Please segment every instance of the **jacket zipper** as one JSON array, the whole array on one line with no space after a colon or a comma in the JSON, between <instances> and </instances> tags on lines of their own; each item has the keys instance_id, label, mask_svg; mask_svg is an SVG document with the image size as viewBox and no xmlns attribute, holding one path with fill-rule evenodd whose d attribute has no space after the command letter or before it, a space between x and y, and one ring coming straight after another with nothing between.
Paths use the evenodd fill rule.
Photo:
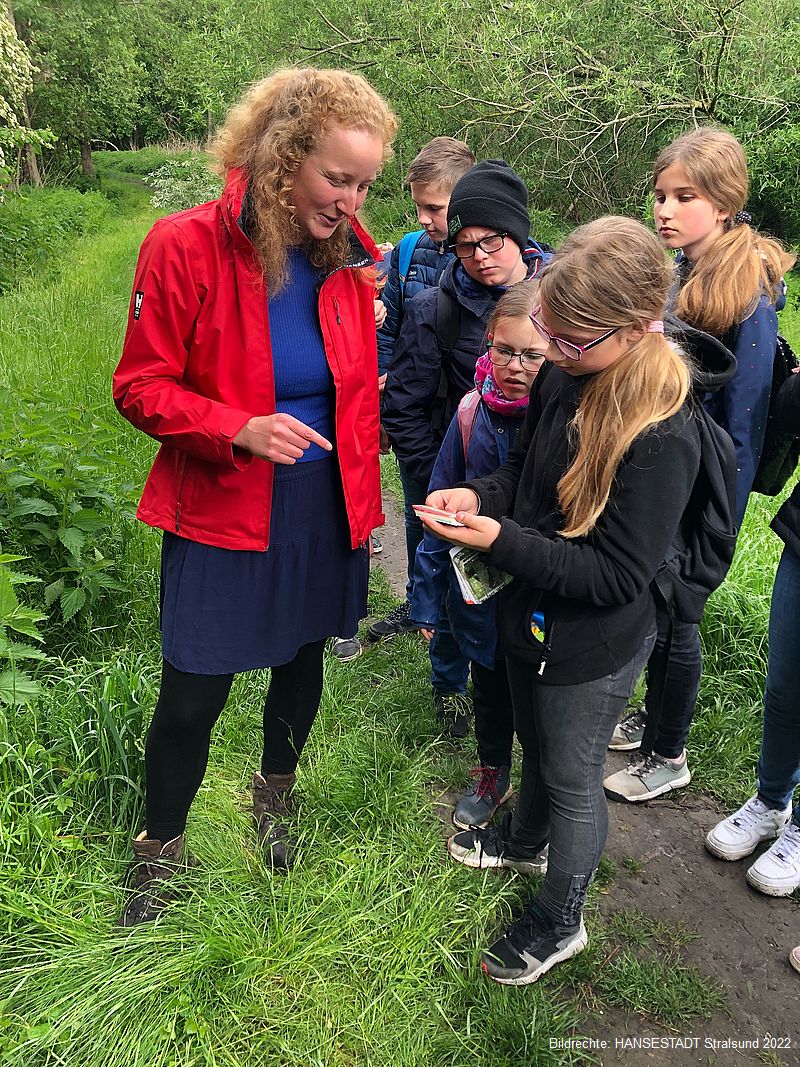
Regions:
<instances>
[{"instance_id":1,"label":"jacket zipper","mask_svg":"<svg viewBox=\"0 0 800 1067\"><path fill-rule=\"evenodd\" d=\"M552 640L555 623L552 623L547 635L546 640L542 648L539 667L537 673L540 678L543 675L552 649Z\"/></svg>"},{"instance_id":2,"label":"jacket zipper","mask_svg":"<svg viewBox=\"0 0 800 1067\"><path fill-rule=\"evenodd\" d=\"M175 522L175 531L177 534L180 530L180 522L182 506L182 491L185 478L186 469L188 462L188 455L184 452L181 457L181 465L177 488L176 497Z\"/></svg>"}]
</instances>

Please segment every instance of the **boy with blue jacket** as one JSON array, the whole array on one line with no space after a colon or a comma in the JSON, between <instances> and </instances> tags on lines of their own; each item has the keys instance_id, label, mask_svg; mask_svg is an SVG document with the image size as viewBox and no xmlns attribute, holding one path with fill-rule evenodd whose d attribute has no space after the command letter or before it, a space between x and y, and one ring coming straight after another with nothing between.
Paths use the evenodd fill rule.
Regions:
<instances>
[{"instance_id":1,"label":"boy with blue jacket","mask_svg":"<svg viewBox=\"0 0 800 1067\"><path fill-rule=\"evenodd\" d=\"M462 397L472 388L476 363L481 353L488 321L500 297L511 285L538 274L548 256L547 248L529 240L528 191L522 178L502 160L489 160L476 165L454 186L447 212L448 243L455 256L443 272L438 287L421 292L407 306L383 396L383 423L399 463L407 516L413 516L412 505L424 502L436 456L446 429ZM465 736L468 725L467 683L468 661L460 652L443 617L430 646L434 699L439 719L446 731L457 738ZM406 519L409 589L410 596L416 550L422 538L421 526Z\"/></svg>"}]
</instances>

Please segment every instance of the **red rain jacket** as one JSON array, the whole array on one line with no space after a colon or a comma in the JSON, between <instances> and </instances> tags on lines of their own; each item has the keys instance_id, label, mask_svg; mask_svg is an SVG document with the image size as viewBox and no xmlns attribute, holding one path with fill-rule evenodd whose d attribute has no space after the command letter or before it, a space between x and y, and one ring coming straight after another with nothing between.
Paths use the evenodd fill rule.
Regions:
<instances>
[{"instance_id":1,"label":"red rain jacket","mask_svg":"<svg viewBox=\"0 0 800 1067\"><path fill-rule=\"evenodd\" d=\"M145 523L205 544L239 551L268 549L274 465L232 445L233 438L252 416L276 413L266 288L252 245L239 224L247 182L245 172L233 170L221 199L159 220L144 240L137 264L123 353L113 379L114 402L124 418L162 444L145 485L137 515ZM335 387L335 446L341 473L352 547L365 545L371 529L382 524L378 454L379 405L373 287L362 268L371 266L378 253L370 236L353 217L350 256L346 265L330 274L319 288L318 311L324 346Z\"/></svg>"}]
</instances>

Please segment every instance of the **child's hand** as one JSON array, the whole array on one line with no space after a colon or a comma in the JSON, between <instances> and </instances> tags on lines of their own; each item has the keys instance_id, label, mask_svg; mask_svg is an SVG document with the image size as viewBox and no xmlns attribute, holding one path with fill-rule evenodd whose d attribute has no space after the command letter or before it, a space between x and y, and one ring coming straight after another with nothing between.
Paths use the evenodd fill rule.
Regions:
<instances>
[{"instance_id":1,"label":"child's hand","mask_svg":"<svg viewBox=\"0 0 800 1067\"><path fill-rule=\"evenodd\" d=\"M457 511L455 516L464 526L453 527L442 524L423 512L417 513L423 526L441 538L455 545L473 548L483 551L489 551L501 531L501 524L490 517L470 514L465 511Z\"/></svg>"},{"instance_id":2,"label":"child's hand","mask_svg":"<svg viewBox=\"0 0 800 1067\"><path fill-rule=\"evenodd\" d=\"M430 642L435 632L433 629L425 628L420 627L419 632L425 640L426 642Z\"/></svg>"},{"instance_id":3,"label":"child's hand","mask_svg":"<svg viewBox=\"0 0 800 1067\"><path fill-rule=\"evenodd\" d=\"M451 512L462 511L476 516L479 509L479 500L475 491L465 488L437 490L428 496L425 502L427 506L437 508Z\"/></svg>"},{"instance_id":4,"label":"child's hand","mask_svg":"<svg viewBox=\"0 0 800 1067\"><path fill-rule=\"evenodd\" d=\"M384 324L387 314L387 309L382 300L378 299L374 299L374 312L376 329L380 329Z\"/></svg>"}]
</instances>

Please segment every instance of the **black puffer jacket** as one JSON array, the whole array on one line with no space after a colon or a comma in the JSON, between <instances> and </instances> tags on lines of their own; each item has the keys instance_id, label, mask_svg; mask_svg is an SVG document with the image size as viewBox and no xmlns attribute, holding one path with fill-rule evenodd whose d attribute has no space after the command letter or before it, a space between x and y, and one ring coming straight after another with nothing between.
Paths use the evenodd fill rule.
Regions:
<instances>
[{"instance_id":1,"label":"black puffer jacket","mask_svg":"<svg viewBox=\"0 0 800 1067\"><path fill-rule=\"evenodd\" d=\"M771 524L772 528L793 552L800 557L800 483L798 483L787 500L783 504ZM794 433L800 436L800 373L790 375L781 388L777 398L776 413L783 429L790 433Z\"/></svg>"}]
</instances>

